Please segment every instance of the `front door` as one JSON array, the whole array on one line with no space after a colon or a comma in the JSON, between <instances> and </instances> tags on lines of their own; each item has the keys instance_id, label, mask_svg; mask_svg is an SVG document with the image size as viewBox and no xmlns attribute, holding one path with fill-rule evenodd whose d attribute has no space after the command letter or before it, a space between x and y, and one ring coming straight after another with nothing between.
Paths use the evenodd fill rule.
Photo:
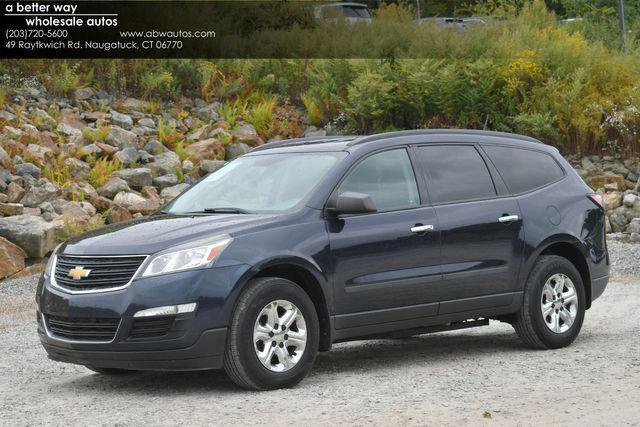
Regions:
<instances>
[{"instance_id":1,"label":"front door","mask_svg":"<svg viewBox=\"0 0 640 427\"><path fill-rule=\"evenodd\" d=\"M425 165L427 186L430 198L434 206L441 231L443 280L439 288L442 294L439 314L445 314L506 305L512 302L514 285L517 280L523 248L522 218L517 200L507 195L499 195L485 160L474 145L452 144L448 145L426 145L417 148L422 164Z\"/></svg>"},{"instance_id":2,"label":"front door","mask_svg":"<svg viewBox=\"0 0 640 427\"><path fill-rule=\"evenodd\" d=\"M334 277L335 325L338 329L404 320L435 315L438 307L437 298L425 291L428 284L441 281L440 254L440 233L434 208L421 204L414 171L407 150L403 147L376 153L360 161L348 174L337 190L336 194L351 191L370 195L376 205L378 212L337 218L327 220Z\"/></svg>"}]
</instances>

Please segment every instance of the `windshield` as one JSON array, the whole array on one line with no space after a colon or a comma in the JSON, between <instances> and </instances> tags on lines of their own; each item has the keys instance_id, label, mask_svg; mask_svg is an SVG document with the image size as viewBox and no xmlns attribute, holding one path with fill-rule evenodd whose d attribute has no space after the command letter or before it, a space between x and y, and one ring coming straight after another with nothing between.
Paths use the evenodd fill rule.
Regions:
<instances>
[{"instance_id":1,"label":"windshield","mask_svg":"<svg viewBox=\"0 0 640 427\"><path fill-rule=\"evenodd\" d=\"M342 152L332 153L297 153L257 155L241 157L226 165L208 176L170 203L163 211L176 214L185 213L214 213L219 212L254 213L276 213L291 209L303 200L337 161L347 154Z\"/></svg>"},{"instance_id":2,"label":"windshield","mask_svg":"<svg viewBox=\"0 0 640 427\"><path fill-rule=\"evenodd\" d=\"M351 18L365 18L367 19L372 17L366 7L349 5L351 6L345 6L343 9L345 16Z\"/></svg>"}]
</instances>

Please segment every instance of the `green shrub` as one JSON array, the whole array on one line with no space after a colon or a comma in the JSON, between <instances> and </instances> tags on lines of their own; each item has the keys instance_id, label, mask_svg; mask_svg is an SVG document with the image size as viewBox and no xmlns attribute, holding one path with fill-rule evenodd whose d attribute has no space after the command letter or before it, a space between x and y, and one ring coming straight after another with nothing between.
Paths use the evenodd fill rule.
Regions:
<instances>
[{"instance_id":1,"label":"green shrub","mask_svg":"<svg viewBox=\"0 0 640 427\"><path fill-rule=\"evenodd\" d=\"M142 95L147 98L151 97L164 98L171 98L175 96L177 89L175 80L172 74L167 71L153 71L143 76L141 80Z\"/></svg>"}]
</instances>

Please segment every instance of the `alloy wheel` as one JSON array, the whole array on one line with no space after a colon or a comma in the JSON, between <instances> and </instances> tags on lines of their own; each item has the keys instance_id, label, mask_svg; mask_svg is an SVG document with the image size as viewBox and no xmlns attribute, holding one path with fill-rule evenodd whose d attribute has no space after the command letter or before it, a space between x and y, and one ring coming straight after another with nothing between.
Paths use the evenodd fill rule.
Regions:
<instances>
[{"instance_id":1,"label":"alloy wheel","mask_svg":"<svg viewBox=\"0 0 640 427\"><path fill-rule=\"evenodd\" d=\"M552 331L559 334L568 331L573 324L578 313L578 296L575 286L571 280L567 275L560 273L556 273L549 278L545 283L542 292L540 305L544 321L547 327Z\"/></svg>"},{"instance_id":2,"label":"alloy wheel","mask_svg":"<svg viewBox=\"0 0 640 427\"><path fill-rule=\"evenodd\" d=\"M264 367L273 372L284 372L294 367L300 360L305 350L307 339L306 323L302 312L291 302L284 300L275 300L266 305L259 314L254 325L253 340L255 352L258 359Z\"/></svg>"}]
</instances>

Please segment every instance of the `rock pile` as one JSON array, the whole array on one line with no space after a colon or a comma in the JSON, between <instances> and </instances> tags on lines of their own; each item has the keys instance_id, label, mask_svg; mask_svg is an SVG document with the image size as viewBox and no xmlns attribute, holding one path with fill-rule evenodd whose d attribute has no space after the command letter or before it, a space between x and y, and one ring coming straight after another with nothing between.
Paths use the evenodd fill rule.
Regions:
<instances>
[{"instance_id":1,"label":"rock pile","mask_svg":"<svg viewBox=\"0 0 640 427\"><path fill-rule=\"evenodd\" d=\"M67 98L50 98L42 88L16 89L8 101L0 107L0 254L0 280L24 268L26 258L41 258L50 253L61 240L95 227L151 214L179 194L193 182L265 142L253 126L240 120L233 126L220 119L218 102L208 103L200 99L185 99L163 105L160 109L145 101L129 98L115 101L105 92L88 88L77 89ZM620 161L610 157L591 156L570 161L589 185L603 195L607 212L607 231L627 233L631 241L640 241L640 163L637 159ZM310 126L304 132L304 136L322 136L335 131L329 126L321 129Z\"/></svg>"},{"instance_id":2,"label":"rock pile","mask_svg":"<svg viewBox=\"0 0 640 427\"><path fill-rule=\"evenodd\" d=\"M25 258L41 258L51 252L60 240L91 228L150 214L179 194L193 182L264 142L252 125L241 121L232 128L217 114L218 103L209 104L200 99L187 99L164 105L161 112L156 112L148 102L129 98L119 101L112 99L104 92L88 88L77 89L67 98L51 99L43 88L16 89L10 100L0 107L0 257L0 279L15 273L24 267Z\"/></svg>"}]
</instances>

